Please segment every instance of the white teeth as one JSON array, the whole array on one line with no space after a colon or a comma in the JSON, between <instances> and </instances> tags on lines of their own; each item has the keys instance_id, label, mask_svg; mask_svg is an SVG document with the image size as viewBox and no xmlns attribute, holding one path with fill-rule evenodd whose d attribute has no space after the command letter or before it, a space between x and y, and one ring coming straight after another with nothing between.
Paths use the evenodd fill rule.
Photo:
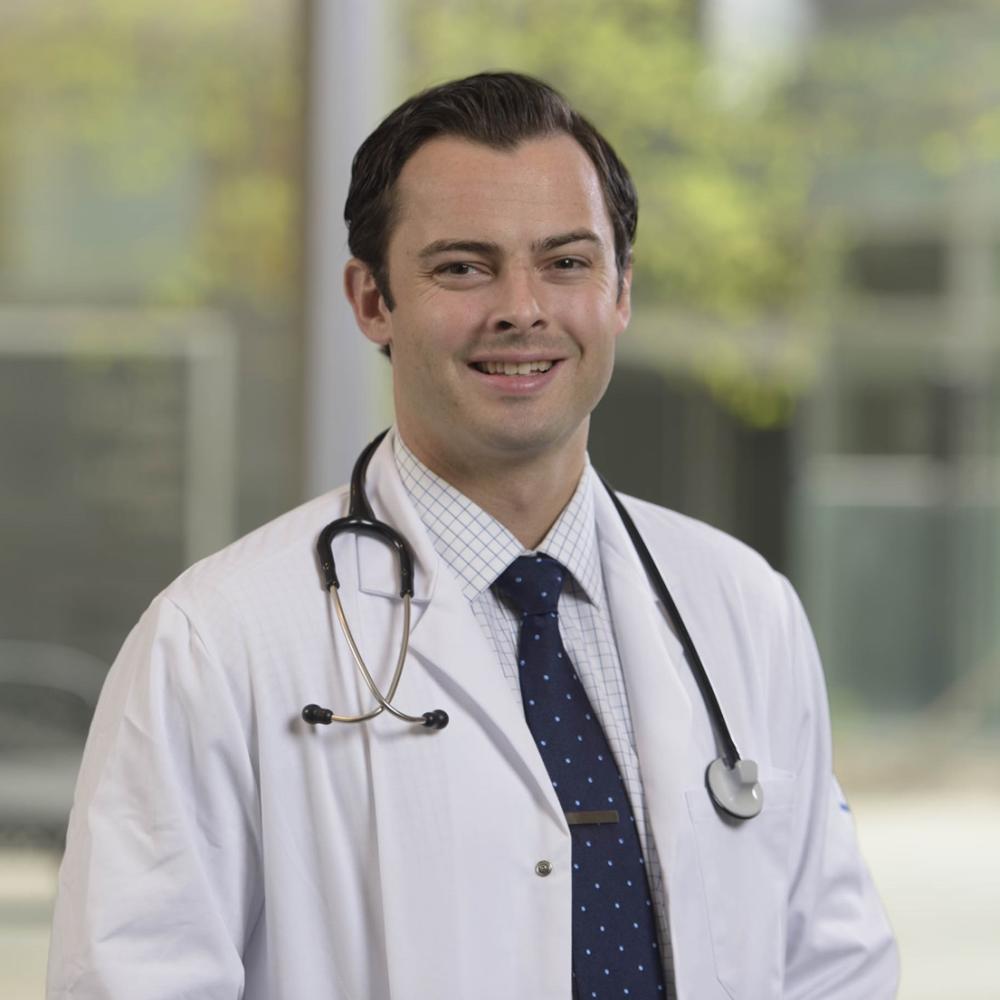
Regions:
<instances>
[{"instance_id":1,"label":"white teeth","mask_svg":"<svg viewBox=\"0 0 1000 1000\"><path fill-rule=\"evenodd\" d=\"M553 361L535 361L519 363L494 361L477 362L478 368L488 374L523 375L546 372L552 367Z\"/></svg>"}]
</instances>

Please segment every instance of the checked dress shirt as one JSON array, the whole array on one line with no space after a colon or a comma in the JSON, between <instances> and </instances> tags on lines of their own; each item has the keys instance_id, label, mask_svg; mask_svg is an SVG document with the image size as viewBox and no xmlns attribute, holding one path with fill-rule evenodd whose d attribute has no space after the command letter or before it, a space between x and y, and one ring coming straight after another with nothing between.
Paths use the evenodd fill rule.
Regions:
<instances>
[{"instance_id":1,"label":"checked dress shirt","mask_svg":"<svg viewBox=\"0 0 1000 1000\"><path fill-rule=\"evenodd\" d=\"M646 815L645 803L625 685L606 598L598 549L593 492L597 479L588 462L574 495L537 549L562 563L569 573L559 605L561 636L590 702L601 723L628 792L644 856L655 911L668 997L674 995L666 898L661 866ZM391 431L393 452L403 485L432 541L435 550L457 577L478 623L491 644L514 699L521 705L521 691L516 662L521 617L492 591L491 586L516 557L528 553L509 530L415 458L395 428Z\"/></svg>"}]
</instances>

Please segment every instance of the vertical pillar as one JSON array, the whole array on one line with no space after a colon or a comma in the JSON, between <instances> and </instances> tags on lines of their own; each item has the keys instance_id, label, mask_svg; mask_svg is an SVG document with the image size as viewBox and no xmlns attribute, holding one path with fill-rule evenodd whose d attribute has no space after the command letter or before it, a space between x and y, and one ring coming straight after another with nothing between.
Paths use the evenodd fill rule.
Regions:
<instances>
[{"instance_id":1,"label":"vertical pillar","mask_svg":"<svg viewBox=\"0 0 1000 1000\"><path fill-rule=\"evenodd\" d=\"M380 424L388 423L387 363L357 329L342 290L342 269L348 257L343 211L353 153L384 112L390 87L385 75L387 43L383 5L392 0L308 0L307 7L307 49L309 53L305 222L305 398L304 443L305 495L314 496L346 480L356 454Z\"/></svg>"}]
</instances>

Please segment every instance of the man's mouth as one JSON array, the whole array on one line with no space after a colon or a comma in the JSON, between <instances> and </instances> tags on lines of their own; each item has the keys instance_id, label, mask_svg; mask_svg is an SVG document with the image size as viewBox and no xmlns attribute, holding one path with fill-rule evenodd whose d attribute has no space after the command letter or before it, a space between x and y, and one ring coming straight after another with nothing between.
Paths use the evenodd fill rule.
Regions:
<instances>
[{"instance_id":1,"label":"man's mouth","mask_svg":"<svg viewBox=\"0 0 1000 1000\"><path fill-rule=\"evenodd\" d=\"M524 362L492 361L473 362L471 366L484 373L493 375L522 376L547 372L553 366L554 362L549 360L541 361Z\"/></svg>"}]
</instances>

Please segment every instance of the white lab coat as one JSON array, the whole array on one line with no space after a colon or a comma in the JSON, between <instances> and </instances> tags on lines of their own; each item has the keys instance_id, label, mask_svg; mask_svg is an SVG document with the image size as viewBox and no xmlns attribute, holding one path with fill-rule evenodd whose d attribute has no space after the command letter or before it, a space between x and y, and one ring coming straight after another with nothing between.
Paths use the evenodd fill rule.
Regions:
<instances>
[{"instance_id":1,"label":"white lab coat","mask_svg":"<svg viewBox=\"0 0 1000 1000\"><path fill-rule=\"evenodd\" d=\"M451 724L440 733L410 727L385 715L361 726L308 727L299 714L310 701L352 714L370 705L321 585L313 547L321 526L345 512L346 491L336 491L291 512L189 570L157 598L128 638L108 678L83 758L59 884L49 965L48 998L83 1000L304 1000L569 1000L571 969L571 835L520 709L453 576L435 554L383 443L368 472L368 491L376 512L411 540L417 565L411 652L396 701L407 712L446 708ZM852 822L833 779L823 678L807 623L791 587L750 550L713 529L640 501L627 501L702 654L739 747L760 764L766 805L758 818L735 826L718 818L704 788L704 768L717 754L707 716L681 652L610 501L599 489L595 498L601 559L629 697L649 816L665 870L678 994L687 1000L788 998L880 1000L894 995L897 969L891 932L858 852ZM360 646L385 685L395 658L402 616L394 558L378 541L351 536L335 542L342 598ZM534 871L542 858L553 864L547 878Z\"/></svg>"}]
</instances>

